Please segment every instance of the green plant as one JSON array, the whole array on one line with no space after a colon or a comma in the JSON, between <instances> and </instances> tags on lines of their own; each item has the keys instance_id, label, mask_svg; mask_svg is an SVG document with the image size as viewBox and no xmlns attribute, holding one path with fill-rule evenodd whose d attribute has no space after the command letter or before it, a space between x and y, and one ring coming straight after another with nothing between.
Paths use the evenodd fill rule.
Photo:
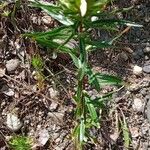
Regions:
<instances>
[{"instance_id":1,"label":"green plant","mask_svg":"<svg viewBox=\"0 0 150 150\"><path fill-rule=\"evenodd\" d=\"M100 126L100 113L98 113L103 107L105 102L113 93L108 94L98 98L92 99L88 93L85 89L85 84L88 83L98 91L100 91L101 87L105 85L122 85L122 81L117 77L103 74L98 72L94 72L88 60L88 54L92 51L99 48L104 48L112 46L115 40L117 40L124 32L124 31L108 41L101 41L93 40L89 33L89 30L97 28L109 30L114 31L118 31L118 26L122 25L140 27L142 26L129 21L123 20L118 20L111 17L113 14L123 10L108 12L104 9L110 0L60 0L56 5L52 4L47 4L40 2L36 0L31 0L31 6L40 8L48 13L52 17L61 23L61 26L49 31L40 33L28 33L24 35L31 38L41 45L50 49L52 49L57 53L65 53L69 54L73 62L77 69L77 88L76 93L73 98L76 104L75 116L76 118L76 124L72 134L77 149L82 149L87 140L92 140L92 138L94 143L94 138L89 133L89 129L94 126L94 127L99 128ZM75 48L71 48L66 44L72 39L78 41L79 45Z\"/></svg>"},{"instance_id":2,"label":"green plant","mask_svg":"<svg viewBox=\"0 0 150 150\"><path fill-rule=\"evenodd\" d=\"M27 138L29 137L21 136L13 136L9 142L10 148L14 150L31 150L31 143L32 143L31 139Z\"/></svg>"},{"instance_id":3,"label":"green plant","mask_svg":"<svg viewBox=\"0 0 150 150\"><path fill-rule=\"evenodd\" d=\"M37 55L36 53L36 55L32 57L32 62L31 62L33 67L35 68L36 73L35 74L37 81L37 86L39 89L43 89L44 86L44 82L45 78L42 72L43 72L44 64L42 58L41 59L40 55Z\"/></svg>"}]
</instances>

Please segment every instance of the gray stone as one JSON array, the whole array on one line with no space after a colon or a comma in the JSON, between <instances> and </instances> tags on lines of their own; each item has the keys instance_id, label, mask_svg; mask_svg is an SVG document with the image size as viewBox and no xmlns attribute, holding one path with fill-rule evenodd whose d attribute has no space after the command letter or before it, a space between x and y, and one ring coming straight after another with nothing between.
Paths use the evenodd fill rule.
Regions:
<instances>
[{"instance_id":1,"label":"gray stone","mask_svg":"<svg viewBox=\"0 0 150 150\"><path fill-rule=\"evenodd\" d=\"M149 122L150 124L150 99L147 104L147 108L146 115Z\"/></svg>"},{"instance_id":2,"label":"gray stone","mask_svg":"<svg viewBox=\"0 0 150 150\"><path fill-rule=\"evenodd\" d=\"M145 65L143 68L143 72L148 73L149 75L150 71L150 63L149 65Z\"/></svg>"},{"instance_id":3,"label":"gray stone","mask_svg":"<svg viewBox=\"0 0 150 150\"><path fill-rule=\"evenodd\" d=\"M144 106L142 100L139 98L135 98L133 104L133 108L134 110L139 112L143 112Z\"/></svg>"},{"instance_id":4,"label":"gray stone","mask_svg":"<svg viewBox=\"0 0 150 150\"><path fill-rule=\"evenodd\" d=\"M12 72L15 71L20 64L20 61L17 59L10 59L12 60L8 60L6 63L6 68L8 72Z\"/></svg>"},{"instance_id":5,"label":"gray stone","mask_svg":"<svg viewBox=\"0 0 150 150\"><path fill-rule=\"evenodd\" d=\"M38 142L39 146L44 146L47 142L49 140L50 136L47 129L43 129L39 131L39 137Z\"/></svg>"},{"instance_id":6,"label":"gray stone","mask_svg":"<svg viewBox=\"0 0 150 150\"><path fill-rule=\"evenodd\" d=\"M6 123L10 130L11 129L13 131L17 131L21 128L23 124L22 123L16 114L9 113L8 115L7 113L7 119Z\"/></svg>"},{"instance_id":7,"label":"gray stone","mask_svg":"<svg viewBox=\"0 0 150 150\"><path fill-rule=\"evenodd\" d=\"M144 53L150 53L150 46L147 46L143 49Z\"/></svg>"}]
</instances>

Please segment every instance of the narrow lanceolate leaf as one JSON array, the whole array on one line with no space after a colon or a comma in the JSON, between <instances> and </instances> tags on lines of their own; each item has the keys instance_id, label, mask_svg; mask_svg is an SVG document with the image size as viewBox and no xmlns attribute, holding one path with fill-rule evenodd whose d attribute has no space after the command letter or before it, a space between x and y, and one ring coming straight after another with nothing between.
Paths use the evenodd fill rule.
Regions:
<instances>
[{"instance_id":1,"label":"narrow lanceolate leaf","mask_svg":"<svg viewBox=\"0 0 150 150\"><path fill-rule=\"evenodd\" d=\"M119 78L115 76L109 75L98 73L94 73L90 67L88 67L86 71L87 75L88 75L89 83L96 88L97 91L99 91L101 86L108 85L120 85L122 84L122 80Z\"/></svg>"},{"instance_id":2,"label":"narrow lanceolate leaf","mask_svg":"<svg viewBox=\"0 0 150 150\"><path fill-rule=\"evenodd\" d=\"M130 144L130 138L129 131L125 117L122 111L122 116L123 114L122 118L123 116L123 121L120 120L121 126L123 132L124 144L125 148L128 149Z\"/></svg>"},{"instance_id":3,"label":"narrow lanceolate leaf","mask_svg":"<svg viewBox=\"0 0 150 150\"><path fill-rule=\"evenodd\" d=\"M87 97L85 97L86 104L90 115L91 116L91 120L95 123L95 126L96 124L98 128L99 127L98 120L99 119L97 114L96 109L92 103L90 103L90 99Z\"/></svg>"},{"instance_id":4,"label":"narrow lanceolate leaf","mask_svg":"<svg viewBox=\"0 0 150 150\"><path fill-rule=\"evenodd\" d=\"M78 137L80 129L79 131L80 128L79 125L76 125L73 130L72 134L73 138L74 138Z\"/></svg>"},{"instance_id":5,"label":"narrow lanceolate leaf","mask_svg":"<svg viewBox=\"0 0 150 150\"><path fill-rule=\"evenodd\" d=\"M111 43L108 41L109 42L105 41L95 41L89 40L85 42L87 42L87 44L89 44L93 49L102 48L100 49L106 48L113 47L112 43Z\"/></svg>"},{"instance_id":6,"label":"narrow lanceolate leaf","mask_svg":"<svg viewBox=\"0 0 150 150\"><path fill-rule=\"evenodd\" d=\"M71 26L69 27L64 26L60 26L60 27L54 29L46 32L36 32L23 34L23 36L26 36L34 39L35 38L41 38L41 37L49 39L53 39L57 37L57 40L59 38L63 38L63 39L70 36L72 34L73 30Z\"/></svg>"},{"instance_id":7,"label":"narrow lanceolate leaf","mask_svg":"<svg viewBox=\"0 0 150 150\"><path fill-rule=\"evenodd\" d=\"M96 76L98 80L101 85L111 85L109 84L117 85L121 85L122 84L122 80L119 78L115 76L109 75L98 73L96 73L95 76Z\"/></svg>"},{"instance_id":8,"label":"narrow lanceolate leaf","mask_svg":"<svg viewBox=\"0 0 150 150\"><path fill-rule=\"evenodd\" d=\"M88 75L89 83L96 88L97 91L100 91L100 85L98 80L95 75L95 74L89 66L86 71L87 75Z\"/></svg>"},{"instance_id":9,"label":"narrow lanceolate leaf","mask_svg":"<svg viewBox=\"0 0 150 150\"><path fill-rule=\"evenodd\" d=\"M70 39L70 37L73 37L74 29L70 26L71 27L67 27L61 26L61 27L51 30L52 31L42 32L29 33L22 35L33 39L36 41L44 47L55 49L57 52L57 50L61 52L70 53L72 52L71 48L67 46L67 43Z\"/></svg>"},{"instance_id":10,"label":"narrow lanceolate leaf","mask_svg":"<svg viewBox=\"0 0 150 150\"><path fill-rule=\"evenodd\" d=\"M30 0L31 2L31 6L34 7L40 8L49 14L50 16L58 21L63 24L67 26L75 24L73 22L73 21L63 15L61 8L55 5L48 3L44 4L44 2L42 3L35 0Z\"/></svg>"},{"instance_id":11,"label":"narrow lanceolate leaf","mask_svg":"<svg viewBox=\"0 0 150 150\"><path fill-rule=\"evenodd\" d=\"M134 27L143 27L143 25L136 24L136 23L124 20L110 19L101 19L91 22L86 21L85 23L86 27L97 28L103 28L116 30L115 29L114 27L117 27L119 25L124 25Z\"/></svg>"},{"instance_id":12,"label":"narrow lanceolate leaf","mask_svg":"<svg viewBox=\"0 0 150 150\"><path fill-rule=\"evenodd\" d=\"M83 37L81 37L83 36L79 37L79 41L80 55L81 61L82 63L86 63L87 61L87 54L85 46L85 41Z\"/></svg>"},{"instance_id":13,"label":"narrow lanceolate leaf","mask_svg":"<svg viewBox=\"0 0 150 150\"><path fill-rule=\"evenodd\" d=\"M79 140L81 144L83 143L85 136L85 123L83 118L81 118L80 125L80 131Z\"/></svg>"}]
</instances>

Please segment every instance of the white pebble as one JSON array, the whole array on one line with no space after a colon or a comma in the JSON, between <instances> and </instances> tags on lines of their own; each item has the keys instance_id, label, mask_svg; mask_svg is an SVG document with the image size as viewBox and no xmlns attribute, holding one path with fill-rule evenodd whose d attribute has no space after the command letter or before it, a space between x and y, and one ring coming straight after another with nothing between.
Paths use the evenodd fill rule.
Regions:
<instances>
[{"instance_id":1,"label":"white pebble","mask_svg":"<svg viewBox=\"0 0 150 150\"><path fill-rule=\"evenodd\" d=\"M21 128L23 124L22 123L18 117L17 115L9 113L8 115L7 113L7 119L6 123L9 128L13 131L17 131Z\"/></svg>"},{"instance_id":2,"label":"white pebble","mask_svg":"<svg viewBox=\"0 0 150 150\"><path fill-rule=\"evenodd\" d=\"M138 98L135 98L133 104L133 108L134 110L139 112L143 112L144 107L142 106L144 106L142 100Z\"/></svg>"},{"instance_id":3,"label":"white pebble","mask_svg":"<svg viewBox=\"0 0 150 150\"><path fill-rule=\"evenodd\" d=\"M39 137L38 142L40 146L44 146L47 142L49 140L50 136L47 130L45 129L41 130L39 132Z\"/></svg>"},{"instance_id":4,"label":"white pebble","mask_svg":"<svg viewBox=\"0 0 150 150\"><path fill-rule=\"evenodd\" d=\"M142 67L140 67L136 65L133 67L133 73L136 75L141 75L142 73Z\"/></svg>"},{"instance_id":5,"label":"white pebble","mask_svg":"<svg viewBox=\"0 0 150 150\"><path fill-rule=\"evenodd\" d=\"M20 63L21 62L17 59L12 59L6 62L6 68L8 72L11 72L16 70Z\"/></svg>"}]
</instances>

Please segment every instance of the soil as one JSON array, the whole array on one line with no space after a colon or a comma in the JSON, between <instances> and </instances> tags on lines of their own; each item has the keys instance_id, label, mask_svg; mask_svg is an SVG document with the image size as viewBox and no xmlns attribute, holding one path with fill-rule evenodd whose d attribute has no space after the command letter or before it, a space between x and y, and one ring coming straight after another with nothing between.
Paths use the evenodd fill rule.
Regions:
<instances>
[{"instance_id":1,"label":"soil","mask_svg":"<svg viewBox=\"0 0 150 150\"><path fill-rule=\"evenodd\" d=\"M0 14L0 150L10 149L8 145L8 139L15 135L22 135L31 137L34 140L33 149L52 150L69 150L74 149L74 144L72 143L70 134L74 126L74 111L75 105L71 98L73 96L76 82L74 71L75 70L69 57L65 55L58 55L57 59L52 59L52 52L47 52L46 48L42 48L34 42L21 36L23 33L35 31L45 31L60 25L45 13L38 9L28 7L28 1L22 1L22 6L16 11L15 15L3 16L6 11L13 12L15 3L11 1L7 0L8 4L3 8L0 7L1 16ZM109 9L129 7L134 6L131 10L122 13L118 13L116 17L120 19L130 20L144 26L141 28L130 28L115 44L117 48L102 50L97 50L91 54L89 60L96 71L119 76L125 81L125 86L117 90L116 87L106 87L102 89L101 93L97 93L94 89L88 89L90 94L95 96L116 90L119 91L114 94L112 99L108 101L103 110L101 116L101 129L92 128L90 132L98 139L95 144L88 143L85 149L90 150L125 150L123 133L120 129L121 124L119 124L120 120L125 121L130 137L130 150L149 150L150 148L150 88L150 4L150 0L122 0L112 3ZM39 80L37 82L36 72L31 63L31 59L35 53L41 55L45 64L45 68L43 72L46 77L45 81ZM7 120L8 114L14 114L19 118L18 122L21 126L14 130L9 127ZM106 40L114 35L101 30L92 31L94 37ZM40 139L41 134L48 135L48 141L42 145ZM142 70L138 73L134 72L134 66L139 66Z\"/></svg>"}]
</instances>

